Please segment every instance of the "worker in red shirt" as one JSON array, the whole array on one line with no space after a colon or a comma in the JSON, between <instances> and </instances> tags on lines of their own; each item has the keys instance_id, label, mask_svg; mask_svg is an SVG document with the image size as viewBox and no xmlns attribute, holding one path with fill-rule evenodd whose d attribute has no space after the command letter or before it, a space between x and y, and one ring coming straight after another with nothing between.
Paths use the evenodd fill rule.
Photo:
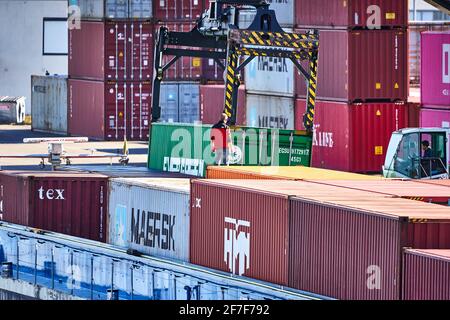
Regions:
<instances>
[{"instance_id":1,"label":"worker in red shirt","mask_svg":"<svg viewBox=\"0 0 450 320\"><path fill-rule=\"evenodd\" d=\"M215 164L219 165L219 166L224 164L229 165L229 156L232 152L232 141L230 127L227 125L228 117L224 112L221 116L221 120L212 127L211 132L211 146L212 150L215 154Z\"/></svg>"}]
</instances>

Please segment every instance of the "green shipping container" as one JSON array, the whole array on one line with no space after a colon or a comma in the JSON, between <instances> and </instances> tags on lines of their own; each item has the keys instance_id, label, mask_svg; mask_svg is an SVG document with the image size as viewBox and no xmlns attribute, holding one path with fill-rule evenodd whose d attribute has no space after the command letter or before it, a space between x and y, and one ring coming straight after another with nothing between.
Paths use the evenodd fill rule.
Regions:
<instances>
[{"instance_id":1,"label":"green shipping container","mask_svg":"<svg viewBox=\"0 0 450 320\"><path fill-rule=\"evenodd\" d=\"M210 139L211 125L170 123L154 123L151 128L150 145L148 159L148 168L171 172L178 172L200 177L204 177L206 173L206 166L214 164L214 155L211 150ZM237 127L232 129L234 152L230 159L231 165L294 166L310 166L312 142L312 136L301 131L243 127Z\"/></svg>"}]
</instances>

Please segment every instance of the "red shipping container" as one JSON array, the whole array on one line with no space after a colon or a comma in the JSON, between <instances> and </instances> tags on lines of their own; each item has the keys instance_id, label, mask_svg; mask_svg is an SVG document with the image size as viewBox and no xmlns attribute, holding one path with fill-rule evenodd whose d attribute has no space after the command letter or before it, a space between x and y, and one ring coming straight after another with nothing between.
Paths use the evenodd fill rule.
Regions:
<instances>
[{"instance_id":1,"label":"red shipping container","mask_svg":"<svg viewBox=\"0 0 450 320\"><path fill-rule=\"evenodd\" d=\"M154 3L154 7L153 14L155 19L163 21L178 21L182 20L189 21L194 21L200 18L202 14L205 9L204 5L205 1L209 4L209 1L203 0L157 0L152 2Z\"/></svg>"},{"instance_id":2,"label":"red shipping container","mask_svg":"<svg viewBox=\"0 0 450 320\"><path fill-rule=\"evenodd\" d=\"M221 113L223 113L224 106L225 92L225 87L222 83L221 85L200 85L200 99L201 119L203 123L209 124L213 124L217 122L220 118ZM238 92L238 103L237 120L236 125L245 126L246 124L246 110L245 87L240 85Z\"/></svg>"},{"instance_id":3,"label":"red shipping container","mask_svg":"<svg viewBox=\"0 0 450 320\"><path fill-rule=\"evenodd\" d=\"M294 194L306 196L317 195L324 199L335 197L345 198L354 195L373 197L378 196L365 192L361 192L335 187L302 182L280 181L271 184L261 180L255 183L250 180L234 180L193 180L191 187L191 193L190 262L212 268L279 284L286 285L288 280L289 224L289 195ZM251 190L246 187L258 190Z\"/></svg>"},{"instance_id":4,"label":"red shipping container","mask_svg":"<svg viewBox=\"0 0 450 320\"><path fill-rule=\"evenodd\" d=\"M440 128L444 127L446 128L450 128L450 110L438 109L433 108L429 108L429 106L423 106L420 110L420 127L425 128L433 128L435 127Z\"/></svg>"},{"instance_id":5,"label":"red shipping container","mask_svg":"<svg viewBox=\"0 0 450 320\"><path fill-rule=\"evenodd\" d=\"M197 264L302 290L340 299L399 299L401 291L401 255L403 246L426 248L450 248L450 214L447 208L437 205L390 197L372 193L299 181L249 180L193 180L191 187L191 240L190 247L191 263Z\"/></svg>"},{"instance_id":6,"label":"red shipping container","mask_svg":"<svg viewBox=\"0 0 450 320\"><path fill-rule=\"evenodd\" d=\"M403 278L403 300L450 300L450 250L421 250L405 249L403 259L403 267L404 271Z\"/></svg>"},{"instance_id":7,"label":"red shipping container","mask_svg":"<svg viewBox=\"0 0 450 320\"><path fill-rule=\"evenodd\" d=\"M316 101L314 128L312 162L313 167L353 172L381 172L385 159L386 152L392 132L408 126L408 104L382 103L360 104L349 104L334 102ZM302 119L306 108L306 100L297 100L295 110L296 130L304 130Z\"/></svg>"},{"instance_id":8,"label":"red shipping container","mask_svg":"<svg viewBox=\"0 0 450 320\"><path fill-rule=\"evenodd\" d=\"M357 30L352 31L340 30L320 30L320 42L318 72L317 98L325 100L348 102L385 102L406 101L408 96L408 68L407 59L408 55L407 34L404 30ZM306 85L303 77L297 71L296 76L296 94L303 99L306 95ZM299 32L305 32L300 28Z\"/></svg>"},{"instance_id":9,"label":"red shipping container","mask_svg":"<svg viewBox=\"0 0 450 320\"><path fill-rule=\"evenodd\" d=\"M439 204L447 206L450 202L450 188L444 186L434 185L427 185L415 182L410 180L406 181L400 180L390 179L381 180L330 180L324 181L315 180L312 182L346 188L353 190L357 190L373 192L379 194L390 195L406 199Z\"/></svg>"},{"instance_id":10,"label":"red shipping container","mask_svg":"<svg viewBox=\"0 0 450 320\"><path fill-rule=\"evenodd\" d=\"M408 0L311 0L296 0L296 24L299 26L317 26L326 27L365 28L374 29L374 27L408 27Z\"/></svg>"},{"instance_id":11,"label":"red shipping container","mask_svg":"<svg viewBox=\"0 0 450 320\"><path fill-rule=\"evenodd\" d=\"M408 102L408 125L407 127L411 128L415 128L420 127L420 110L421 108L420 103L412 102Z\"/></svg>"},{"instance_id":12,"label":"red shipping container","mask_svg":"<svg viewBox=\"0 0 450 320\"><path fill-rule=\"evenodd\" d=\"M214 62L213 64L210 59L195 57L188 57L181 57L170 67L164 72L164 80L175 81L186 81L199 80L206 81L211 80L224 82L224 71ZM195 22L163 22L157 25L157 30L161 26L165 26L169 31L178 32L190 32L195 26ZM163 65L165 65L173 59L173 56L164 55L163 60ZM177 47L180 49L185 47Z\"/></svg>"},{"instance_id":13,"label":"red shipping container","mask_svg":"<svg viewBox=\"0 0 450 320\"><path fill-rule=\"evenodd\" d=\"M56 232L103 242L107 242L107 193L107 176L96 174L83 174L72 172L36 172L0 171L0 194L1 212L0 219L3 221Z\"/></svg>"},{"instance_id":14,"label":"red shipping container","mask_svg":"<svg viewBox=\"0 0 450 320\"><path fill-rule=\"evenodd\" d=\"M421 100L422 104L431 105L438 105L450 108L450 32L424 32L421 36Z\"/></svg>"},{"instance_id":15,"label":"red shipping container","mask_svg":"<svg viewBox=\"0 0 450 320\"><path fill-rule=\"evenodd\" d=\"M70 78L78 78L100 80L106 80L151 81L153 72L153 52L154 42L153 35L154 29L153 25L148 22L136 22L126 21L104 22L82 21L80 29L73 29L69 30L69 64L68 69Z\"/></svg>"},{"instance_id":16,"label":"red shipping container","mask_svg":"<svg viewBox=\"0 0 450 320\"><path fill-rule=\"evenodd\" d=\"M69 79L69 92L68 131L70 135L81 135L100 140L116 140L123 141L125 134L128 140L140 140L147 141L149 136L150 113L151 107L151 93L152 85L148 82L107 82L83 80Z\"/></svg>"}]
</instances>

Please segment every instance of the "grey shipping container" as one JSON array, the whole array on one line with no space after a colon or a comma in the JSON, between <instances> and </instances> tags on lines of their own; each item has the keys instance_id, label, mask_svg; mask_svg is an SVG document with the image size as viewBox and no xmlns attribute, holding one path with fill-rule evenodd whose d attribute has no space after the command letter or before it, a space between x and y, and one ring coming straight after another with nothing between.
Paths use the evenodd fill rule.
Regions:
<instances>
[{"instance_id":1,"label":"grey shipping container","mask_svg":"<svg viewBox=\"0 0 450 320\"><path fill-rule=\"evenodd\" d=\"M8 124L15 123L19 124L23 122L25 117L25 97L18 97L0 96L0 124Z\"/></svg>"},{"instance_id":2,"label":"grey shipping container","mask_svg":"<svg viewBox=\"0 0 450 320\"><path fill-rule=\"evenodd\" d=\"M247 107L247 126L267 128L275 128L293 130L295 125L294 120L294 99L290 98L273 96L247 94L246 109Z\"/></svg>"},{"instance_id":3,"label":"grey shipping container","mask_svg":"<svg viewBox=\"0 0 450 320\"><path fill-rule=\"evenodd\" d=\"M69 4L77 6L80 8L81 18L85 20L117 19L137 18L139 19L150 18L152 15L152 0L70 0Z\"/></svg>"},{"instance_id":4,"label":"grey shipping container","mask_svg":"<svg viewBox=\"0 0 450 320\"><path fill-rule=\"evenodd\" d=\"M189 204L190 194L190 179L173 179L163 178L159 179L139 178L117 178L110 180L109 189L109 228L110 232L109 243L118 246L136 250L142 253L162 257L180 260L188 262L189 254L190 208Z\"/></svg>"},{"instance_id":5,"label":"grey shipping container","mask_svg":"<svg viewBox=\"0 0 450 320\"><path fill-rule=\"evenodd\" d=\"M292 28L294 24L294 4L295 0L268 0L266 1L270 4L269 9L274 10L275 10L277 19L280 25L284 27L290 27Z\"/></svg>"},{"instance_id":6,"label":"grey shipping container","mask_svg":"<svg viewBox=\"0 0 450 320\"><path fill-rule=\"evenodd\" d=\"M161 112L161 121L166 122L195 123L193 122L200 120L199 84L200 83L172 82L168 82L161 85L161 94L160 98Z\"/></svg>"},{"instance_id":7,"label":"grey shipping container","mask_svg":"<svg viewBox=\"0 0 450 320\"><path fill-rule=\"evenodd\" d=\"M31 89L32 87L31 102L32 130L37 131L66 134L67 132L67 112L68 108L67 99L67 76L43 76L31 75Z\"/></svg>"}]
</instances>

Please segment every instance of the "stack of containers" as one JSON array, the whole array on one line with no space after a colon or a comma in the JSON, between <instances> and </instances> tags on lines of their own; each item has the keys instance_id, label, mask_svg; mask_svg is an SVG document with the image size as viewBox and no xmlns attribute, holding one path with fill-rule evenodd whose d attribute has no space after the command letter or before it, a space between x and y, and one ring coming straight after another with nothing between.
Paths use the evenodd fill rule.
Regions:
<instances>
[{"instance_id":1,"label":"stack of containers","mask_svg":"<svg viewBox=\"0 0 450 320\"><path fill-rule=\"evenodd\" d=\"M385 156L391 133L408 125L408 107L406 103L408 94L407 35L408 17L408 0L373 0L298 0L296 4L296 31L301 32L313 28L320 29L319 63L313 155L312 164L317 167L355 172L380 172ZM305 110L306 84L300 75L296 72L296 129L303 129L302 116Z\"/></svg>"},{"instance_id":2,"label":"stack of containers","mask_svg":"<svg viewBox=\"0 0 450 320\"><path fill-rule=\"evenodd\" d=\"M201 104L201 93L206 91L202 87L219 83L223 85L223 70L211 59L192 57L181 57L168 69L164 73L164 81L161 85L161 94L160 98L161 112L161 122L193 123L197 121L204 121L209 119L203 119L203 107L210 109L216 110L218 105L223 108L223 96L212 104L205 106ZM189 32L195 27L195 23L201 16L204 11L209 5L209 0L163 0L154 2L155 35L161 26L167 27L169 31L182 32ZM167 64L174 56L163 56L163 65ZM217 121L219 114L213 119ZM207 93L211 92L206 88Z\"/></svg>"},{"instance_id":3,"label":"stack of containers","mask_svg":"<svg viewBox=\"0 0 450 320\"><path fill-rule=\"evenodd\" d=\"M255 57L245 68L246 100L246 116L247 126L285 129L294 130L294 108L295 100L294 70L295 66L289 59L276 57L264 57ZM270 9L275 10L278 22L286 32L293 32L294 26L294 0L288 0L286 1L270 1Z\"/></svg>"},{"instance_id":4,"label":"stack of containers","mask_svg":"<svg viewBox=\"0 0 450 320\"><path fill-rule=\"evenodd\" d=\"M148 140L149 131L153 62L153 26L150 20L152 13L152 0L78 0L71 4L80 6L81 16L80 28L70 28L69 34L68 132L72 135L81 135L100 140L121 140L125 137L130 140Z\"/></svg>"},{"instance_id":5,"label":"stack of containers","mask_svg":"<svg viewBox=\"0 0 450 320\"><path fill-rule=\"evenodd\" d=\"M421 34L421 96L420 127L450 127L450 31L445 32L425 32Z\"/></svg>"}]
</instances>

